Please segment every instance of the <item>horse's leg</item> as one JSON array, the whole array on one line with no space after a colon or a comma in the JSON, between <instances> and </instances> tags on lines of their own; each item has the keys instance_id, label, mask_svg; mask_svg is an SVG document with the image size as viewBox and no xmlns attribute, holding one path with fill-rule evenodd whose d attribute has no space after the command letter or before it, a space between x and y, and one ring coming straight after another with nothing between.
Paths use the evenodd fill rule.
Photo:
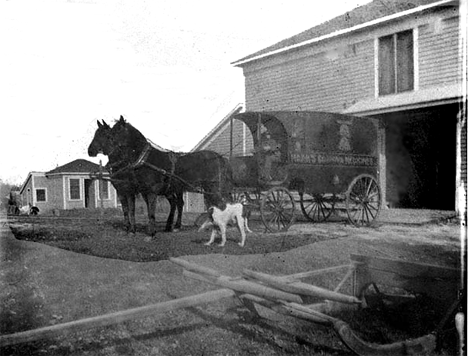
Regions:
<instances>
[{"instance_id":1,"label":"horse's leg","mask_svg":"<svg viewBox=\"0 0 468 356\"><path fill-rule=\"evenodd\" d=\"M155 208L156 210L157 195L153 193L149 193L144 195L144 198L147 205L147 210L149 222L148 229L148 234L153 237L155 235L156 231Z\"/></svg>"},{"instance_id":2,"label":"horse's leg","mask_svg":"<svg viewBox=\"0 0 468 356\"><path fill-rule=\"evenodd\" d=\"M182 224L182 218L184 203L183 196L183 192L179 192L181 193L176 193L176 200L178 215L177 213L177 218L175 226L176 229L180 229Z\"/></svg>"},{"instance_id":3,"label":"horse's leg","mask_svg":"<svg viewBox=\"0 0 468 356\"><path fill-rule=\"evenodd\" d=\"M128 205L127 196L121 193L122 192L117 192L118 198L120 200L122 208L124 219L124 227L127 232L129 231L130 227L129 214L129 210Z\"/></svg>"},{"instance_id":4,"label":"horse's leg","mask_svg":"<svg viewBox=\"0 0 468 356\"><path fill-rule=\"evenodd\" d=\"M136 228L135 209L135 205L136 197L134 193L128 193L127 197L128 205L128 211L129 225L129 230L132 234L136 232Z\"/></svg>"},{"instance_id":5,"label":"horse's leg","mask_svg":"<svg viewBox=\"0 0 468 356\"><path fill-rule=\"evenodd\" d=\"M169 215L167 219L165 231L167 232L171 232L176 208L176 196L173 194L170 194L166 195L166 199L167 199L170 205L170 211Z\"/></svg>"}]
</instances>

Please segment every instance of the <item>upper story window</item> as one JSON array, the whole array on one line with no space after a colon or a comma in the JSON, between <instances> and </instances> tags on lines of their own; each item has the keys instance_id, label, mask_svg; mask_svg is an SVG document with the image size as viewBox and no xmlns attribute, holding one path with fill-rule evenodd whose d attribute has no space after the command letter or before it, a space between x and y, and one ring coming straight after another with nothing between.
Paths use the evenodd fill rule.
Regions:
<instances>
[{"instance_id":1,"label":"upper story window","mask_svg":"<svg viewBox=\"0 0 468 356\"><path fill-rule=\"evenodd\" d=\"M378 71L379 95L385 95L409 91L414 89L414 65L413 30L407 30L394 34L379 38L378 45Z\"/></svg>"},{"instance_id":2,"label":"upper story window","mask_svg":"<svg viewBox=\"0 0 468 356\"><path fill-rule=\"evenodd\" d=\"M78 200L81 199L80 190L80 181L81 180L77 179L70 178L69 180L70 198L70 199L74 200Z\"/></svg>"},{"instance_id":3,"label":"upper story window","mask_svg":"<svg viewBox=\"0 0 468 356\"><path fill-rule=\"evenodd\" d=\"M46 202L46 189L36 189L36 201L39 202Z\"/></svg>"}]
</instances>

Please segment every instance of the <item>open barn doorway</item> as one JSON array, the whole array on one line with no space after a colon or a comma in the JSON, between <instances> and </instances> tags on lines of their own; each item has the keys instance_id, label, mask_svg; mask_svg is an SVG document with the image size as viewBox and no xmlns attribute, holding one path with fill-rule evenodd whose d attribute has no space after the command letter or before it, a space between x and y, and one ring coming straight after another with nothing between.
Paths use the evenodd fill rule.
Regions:
<instances>
[{"instance_id":1,"label":"open barn doorway","mask_svg":"<svg viewBox=\"0 0 468 356\"><path fill-rule=\"evenodd\" d=\"M458 104L447 105L385 114L377 116L383 120L385 128L386 140L385 154L386 160L387 202L390 207L403 208L450 210L455 210L456 160L456 118L458 110Z\"/></svg>"}]
</instances>

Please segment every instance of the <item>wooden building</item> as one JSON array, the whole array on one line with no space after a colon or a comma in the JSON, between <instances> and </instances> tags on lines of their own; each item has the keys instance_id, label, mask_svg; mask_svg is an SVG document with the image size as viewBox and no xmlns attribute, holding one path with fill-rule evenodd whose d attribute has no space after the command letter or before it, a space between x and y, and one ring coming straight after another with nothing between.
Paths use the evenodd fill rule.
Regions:
<instances>
[{"instance_id":1,"label":"wooden building","mask_svg":"<svg viewBox=\"0 0 468 356\"><path fill-rule=\"evenodd\" d=\"M89 208L113 208L117 207L118 203L117 195L115 189L109 181L104 180L102 183L102 192L100 192L100 187L99 180L97 179L100 169L99 165L83 159L78 159L46 172L30 172L20 189L20 193L23 206L30 204L39 208L41 213L49 213L55 210L62 210ZM103 176L108 177L109 173L104 171Z\"/></svg>"},{"instance_id":2,"label":"wooden building","mask_svg":"<svg viewBox=\"0 0 468 356\"><path fill-rule=\"evenodd\" d=\"M384 134L382 138L383 155L379 172L386 204L393 207L453 210L457 208L456 192L466 191L466 115L463 88L466 73L464 51L464 15L460 14L459 1L409 0L385 0L371 2L340 16L236 61L233 65L242 68L245 78L245 111L305 110L344 113L360 116L372 116L378 118ZM230 137L235 149L249 147L249 138L244 136L242 124L233 122L233 128L225 128L226 134L218 134L218 139ZM208 135L197 147L219 149L222 145L213 141Z\"/></svg>"}]
</instances>

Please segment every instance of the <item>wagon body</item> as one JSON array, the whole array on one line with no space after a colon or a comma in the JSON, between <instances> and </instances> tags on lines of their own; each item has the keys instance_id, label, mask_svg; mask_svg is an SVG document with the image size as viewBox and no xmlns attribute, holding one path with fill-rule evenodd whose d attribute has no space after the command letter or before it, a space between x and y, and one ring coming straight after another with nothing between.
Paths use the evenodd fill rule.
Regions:
<instances>
[{"instance_id":1,"label":"wagon body","mask_svg":"<svg viewBox=\"0 0 468 356\"><path fill-rule=\"evenodd\" d=\"M251 132L254 146L254 154L249 156L231 157L230 163L233 171L233 181L236 191L249 192L255 191L256 197L251 200L258 200L263 221L269 231L285 230L291 225L294 218L294 205L295 195L291 191L298 193L302 213L309 221L325 221L334 211L345 210L350 221L357 225L368 225L376 219L380 211L381 201L381 192L378 183L379 151L379 128L377 119L356 117L334 113L305 111L272 111L268 112L248 112L235 115L234 118L245 123ZM261 150L265 139L272 141L276 148L276 157L270 171L265 168L265 153ZM264 133L269 133L271 138L265 138ZM269 176L269 180L264 179Z\"/></svg>"},{"instance_id":2,"label":"wagon body","mask_svg":"<svg viewBox=\"0 0 468 356\"><path fill-rule=\"evenodd\" d=\"M378 171L378 124L377 119L357 117L333 113L319 112L279 111L277 112L248 112L237 115L233 118L243 121L251 131L255 147L260 146L262 126L271 132L271 137L281 145L281 164L287 171L287 178L283 185L293 190L304 191L308 193L337 193L345 191L353 179L360 174L367 174L377 177ZM237 186L256 186L258 179L258 162L254 156L247 157L236 157L232 159L234 174L234 181Z\"/></svg>"}]
</instances>

